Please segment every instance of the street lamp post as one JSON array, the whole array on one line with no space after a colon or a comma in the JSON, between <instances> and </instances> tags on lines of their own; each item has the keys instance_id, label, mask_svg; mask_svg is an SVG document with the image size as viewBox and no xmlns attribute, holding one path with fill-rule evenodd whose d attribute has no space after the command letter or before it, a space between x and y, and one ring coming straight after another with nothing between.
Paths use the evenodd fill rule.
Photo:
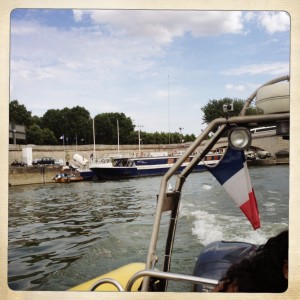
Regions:
<instances>
[{"instance_id":1,"label":"street lamp post","mask_svg":"<svg viewBox=\"0 0 300 300\"><path fill-rule=\"evenodd\" d=\"M179 127L181 139L182 144L184 142L183 137L182 130L185 128Z\"/></svg>"}]
</instances>

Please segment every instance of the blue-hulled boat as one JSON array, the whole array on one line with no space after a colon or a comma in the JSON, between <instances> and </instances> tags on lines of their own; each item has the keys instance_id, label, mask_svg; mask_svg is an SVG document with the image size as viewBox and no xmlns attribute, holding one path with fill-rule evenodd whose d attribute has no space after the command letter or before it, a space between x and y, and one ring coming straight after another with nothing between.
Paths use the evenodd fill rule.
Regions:
<instances>
[{"instance_id":1,"label":"blue-hulled boat","mask_svg":"<svg viewBox=\"0 0 300 300\"><path fill-rule=\"evenodd\" d=\"M89 161L82 156L78 154L74 154L72 158L73 159L70 164L70 167L73 169L77 170L77 173L78 171L81 177L82 175L83 179L84 180L91 180L93 179L95 175L93 171L89 169Z\"/></svg>"},{"instance_id":2,"label":"blue-hulled boat","mask_svg":"<svg viewBox=\"0 0 300 300\"><path fill-rule=\"evenodd\" d=\"M103 162L103 160L97 161L92 161L89 166L89 169L93 171L93 172L99 180L109 180L141 177L163 175L175 164L180 157L180 155L167 156L167 153L160 153L154 152L145 157L127 157L111 158L110 160ZM213 165L219 162L223 154L218 153L218 154L207 154L204 159L197 164L193 170L193 172L198 172L205 171L206 169L205 165ZM178 174L189 162L191 162L194 156L189 156L178 170Z\"/></svg>"}]
</instances>

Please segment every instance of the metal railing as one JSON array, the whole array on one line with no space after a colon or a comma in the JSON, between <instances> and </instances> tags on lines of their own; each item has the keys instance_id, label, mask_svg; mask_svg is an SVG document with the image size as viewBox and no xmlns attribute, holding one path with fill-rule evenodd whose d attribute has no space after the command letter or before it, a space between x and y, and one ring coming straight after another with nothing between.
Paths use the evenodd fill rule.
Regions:
<instances>
[{"instance_id":1,"label":"metal railing","mask_svg":"<svg viewBox=\"0 0 300 300\"><path fill-rule=\"evenodd\" d=\"M206 128L189 147L181 157L167 172L162 179L159 194L153 229L149 247L146 268L147 270L151 270L152 263L156 258L156 254L155 254L158 236L162 214L166 197L166 191L168 186L168 182L173 175L175 175L180 167L184 162L196 149L205 139L209 134L218 128L215 134L205 146L202 152L195 156L193 160L186 166L182 172L178 175L174 192L180 194L184 182L186 178L191 172L194 167L212 148L230 126L244 125L249 127L249 124L271 123L281 120L289 120L290 114L288 113L281 113L265 115L245 115L247 109L256 96L258 88L247 100L239 116L236 116L228 118L218 118L211 122ZM176 220L172 224L173 228L168 229L170 233L168 241L171 245L167 245L168 251L166 256L170 265L170 258L172 251L176 225ZM146 276L143 282L142 291L147 291L150 283L150 277ZM273 84L285 80L289 80L289 76L284 76L271 81L263 85ZM166 269L170 269L168 265Z\"/></svg>"},{"instance_id":2,"label":"metal railing","mask_svg":"<svg viewBox=\"0 0 300 300\"><path fill-rule=\"evenodd\" d=\"M153 270L145 270L135 273L128 282L125 289L127 291L131 291L131 289L133 285L136 280L142 277L153 277L163 279L178 281L184 281L192 283L200 284L204 284L208 285L215 286L218 284L218 280L211 279L200 277L193 276L189 275L178 274L166 272L157 271Z\"/></svg>"},{"instance_id":3,"label":"metal railing","mask_svg":"<svg viewBox=\"0 0 300 300\"><path fill-rule=\"evenodd\" d=\"M188 275L164 272L153 270L143 270L134 274L129 280L126 286L125 291L120 283L116 280L109 278L104 278L94 283L89 290L94 291L100 286L104 284L110 284L114 286L121 292L130 292L135 282L139 279L146 276L151 277L157 279L164 279L171 280L175 281L188 282L196 284L201 284L207 286L214 287L219 283L218 280L211 279L207 278Z\"/></svg>"}]
</instances>

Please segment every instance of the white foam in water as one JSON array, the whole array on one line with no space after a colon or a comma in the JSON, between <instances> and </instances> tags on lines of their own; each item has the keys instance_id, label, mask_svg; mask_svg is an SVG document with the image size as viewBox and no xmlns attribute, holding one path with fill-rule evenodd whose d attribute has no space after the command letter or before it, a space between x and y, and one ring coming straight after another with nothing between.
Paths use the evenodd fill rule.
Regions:
<instances>
[{"instance_id":1,"label":"white foam in water","mask_svg":"<svg viewBox=\"0 0 300 300\"><path fill-rule=\"evenodd\" d=\"M268 208L272 208L276 206L276 204L272 202L265 202L267 203L263 203L262 205Z\"/></svg>"},{"instance_id":2,"label":"white foam in water","mask_svg":"<svg viewBox=\"0 0 300 300\"><path fill-rule=\"evenodd\" d=\"M194 210L195 210L195 205L192 203L182 203L180 206L180 217L184 217L189 218Z\"/></svg>"},{"instance_id":3,"label":"white foam in water","mask_svg":"<svg viewBox=\"0 0 300 300\"><path fill-rule=\"evenodd\" d=\"M279 192L277 191L267 191L268 193L273 194L279 194Z\"/></svg>"},{"instance_id":4,"label":"white foam in water","mask_svg":"<svg viewBox=\"0 0 300 300\"><path fill-rule=\"evenodd\" d=\"M264 229L253 230L247 219L242 215L240 217L224 215L211 214L205 211L195 211L190 214L196 219L193 223L192 234L197 236L198 240L202 245L206 246L210 243L216 241L224 240L233 241L246 242L258 245L265 243L270 236L273 236L270 232L270 228L265 227ZM281 230L277 231L277 233Z\"/></svg>"},{"instance_id":5,"label":"white foam in water","mask_svg":"<svg viewBox=\"0 0 300 300\"><path fill-rule=\"evenodd\" d=\"M212 188L212 186L204 184L202 187L204 190L211 190Z\"/></svg>"},{"instance_id":6,"label":"white foam in water","mask_svg":"<svg viewBox=\"0 0 300 300\"><path fill-rule=\"evenodd\" d=\"M280 198L270 197L269 196L268 201L281 201L281 199Z\"/></svg>"},{"instance_id":7,"label":"white foam in water","mask_svg":"<svg viewBox=\"0 0 300 300\"><path fill-rule=\"evenodd\" d=\"M264 232L260 230L255 230L257 231L252 230L247 232L246 236L240 239L241 242L248 242L258 245L264 244L267 240L268 239Z\"/></svg>"},{"instance_id":8,"label":"white foam in water","mask_svg":"<svg viewBox=\"0 0 300 300\"><path fill-rule=\"evenodd\" d=\"M224 239L223 237L222 228L218 223L218 222L215 216L204 211L196 211L191 214L197 218L194 222L194 226L192 229L192 233L197 236L201 244L205 245L205 246L212 242Z\"/></svg>"}]
</instances>

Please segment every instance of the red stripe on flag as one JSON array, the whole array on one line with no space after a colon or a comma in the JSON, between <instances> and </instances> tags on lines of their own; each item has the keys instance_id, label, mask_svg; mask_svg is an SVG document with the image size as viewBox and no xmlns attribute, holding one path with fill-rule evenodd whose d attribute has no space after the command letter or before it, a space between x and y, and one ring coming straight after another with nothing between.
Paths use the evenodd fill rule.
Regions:
<instances>
[{"instance_id":1,"label":"red stripe on flag","mask_svg":"<svg viewBox=\"0 0 300 300\"><path fill-rule=\"evenodd\" d=\"M261 227L260 222L258 207L256 199L253 188L252 190L253 191L249 193L249 200L240 206L240 208L245 215L248 219L252 225L253 229L255 230Z\"/></svg>"}]
</instances>

